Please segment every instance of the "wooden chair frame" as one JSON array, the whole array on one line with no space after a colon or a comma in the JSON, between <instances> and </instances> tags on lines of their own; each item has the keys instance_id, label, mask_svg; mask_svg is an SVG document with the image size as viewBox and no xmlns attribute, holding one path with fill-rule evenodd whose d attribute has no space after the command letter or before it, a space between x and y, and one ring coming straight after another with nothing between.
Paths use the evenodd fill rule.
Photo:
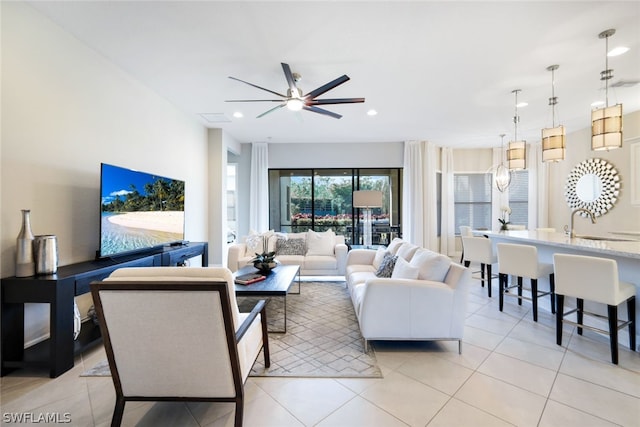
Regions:
<instances>
[{"instance_id":1,"label":"wooden chair frame","mask_svg":"<svg viewBox=\"0 0 640 427\"><path fill-rule=\"evenodd\" d=\"M178 279L174 281L137 281L133 280L94 282L90 286L102 335L116 393L116 401L111 426L120 426L123 418L125 403L129 401L187 401L210 402L231 402L235 404L235 415L234 426L239 427L243 424L244 388L237 346L257 316L261 314L261 324L265 367L270 367L270 358L268 340L265 301L261 300L256 304L249 315L238 328L237 333L234 329L230 300L226 281L191 281ZM167 396L157 397L135 396L124 395L121 381L110 337L108 323L105 318L100 293L102 291L147 291L187 291L218 292L220 296L225 331L235 391L234 396L226 397L203 396L199 397Z\"/></svg>"}]
</instances>

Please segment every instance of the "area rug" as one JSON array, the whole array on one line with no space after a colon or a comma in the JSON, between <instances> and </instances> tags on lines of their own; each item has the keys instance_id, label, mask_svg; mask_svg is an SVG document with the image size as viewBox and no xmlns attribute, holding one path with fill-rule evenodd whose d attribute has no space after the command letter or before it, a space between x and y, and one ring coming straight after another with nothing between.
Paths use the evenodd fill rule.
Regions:
<instances>
[{"instance_id":1,"label":"area rug","mask_svg":"<svg viewBox=\"0 0 640 427\"><path fill-rule=\"evenodd\" d=\"M322 377L345 378L381 378L382 374L371 346L369 352L365 353L357 319L344 282L301 282L300 295L294 294L288 295L286 300L287 320L287 333L269 332L269 338L271 357L271 367L264 368L262 353L258 358L250 375L256 377ZM282 330L284 326L284 298L272 298L267 305L267 316L270 330ZM109 368L106 359L80 376L110 376ZM257 298L237 298L241 311L249 310ZM294 285L291 291L296 293L298 285Z\"/></svg>"}]
</instances>

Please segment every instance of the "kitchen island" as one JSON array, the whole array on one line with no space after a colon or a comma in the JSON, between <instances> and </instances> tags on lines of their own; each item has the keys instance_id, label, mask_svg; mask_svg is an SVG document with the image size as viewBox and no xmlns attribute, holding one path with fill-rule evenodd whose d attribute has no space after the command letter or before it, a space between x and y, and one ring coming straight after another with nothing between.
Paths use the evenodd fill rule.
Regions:
<instances>
[{"instance_id":1,"label":"kitchen island","mask_svg":"<svg viewBox=\"0 0 640 427\"><path fill-rule=\"evenodd\" d=\"M640 241L637 236L632 233L624 234L615 234L599 236L579 236L572 238L563 233L556 232L534 231L522 230L524 231L476 231L475 234L483 234L490 238L494 247L498 243L529 244L537 247L539 259L544 262L553 263L553 253L563 253L599 257L613 259L617 262L620 280L632 283L636 288L636 302L640 301ZM589 305L588 309L605 315L607 307L598 305ZM622 305L618 308L620 318L626 318L626 306ZM640 310L636 310L636 325L640 320ZM621 345L628 345L628 340L620 339ZM636 326L637 334L637 340L640 339L640 328ZM620 331L621 335L626 332L626 328Z\"/></svg>"}]
</instances>

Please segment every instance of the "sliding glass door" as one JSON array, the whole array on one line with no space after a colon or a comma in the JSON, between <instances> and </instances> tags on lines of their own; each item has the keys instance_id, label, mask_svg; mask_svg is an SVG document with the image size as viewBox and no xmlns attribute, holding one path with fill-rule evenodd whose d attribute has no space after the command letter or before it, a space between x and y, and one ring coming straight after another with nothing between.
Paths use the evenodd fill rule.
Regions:
<instances>
[{"instance_id":1,"label":"sliding glass door","mask_svg":"<svg viewBox=\"0 0 640 427\"><path fill-rule=\"evenodd\" d=\"M269 195L270 203L270 229L286 232L303 232L310 229L317 231L335 230L336 234L343 235L348 243L357 244L361 243L361 211L352 207L352 196L354 190L377 190L383 192L383 206L373 209L373 244L387 244L393 237L400 235L401 177L401 169L273 169L269 171L270 189Z\"/></svg>"}]
</instances>

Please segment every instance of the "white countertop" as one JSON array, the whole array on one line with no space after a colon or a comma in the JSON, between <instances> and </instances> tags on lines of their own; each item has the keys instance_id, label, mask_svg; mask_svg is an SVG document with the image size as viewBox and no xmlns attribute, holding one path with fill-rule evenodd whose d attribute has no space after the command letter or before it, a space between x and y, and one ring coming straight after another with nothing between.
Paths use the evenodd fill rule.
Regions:
<instances>
[{"instance_id":1,"label":"white countertop","mask_svg":"<svg viewBox=\"0 0 640 427\"><path fill-rule=\"evenodd\" d=\"M533 231L526 230L522 231L483 231L477 230L473 233L486 235L497 240L510 240L550 246L581 250L591 252L640 259L640 242L635 235L628 238L618 235L593 236L600 240L589 239L580 237L571 238L563 233L555 232Z\"/></svg>"}]
</instances>

